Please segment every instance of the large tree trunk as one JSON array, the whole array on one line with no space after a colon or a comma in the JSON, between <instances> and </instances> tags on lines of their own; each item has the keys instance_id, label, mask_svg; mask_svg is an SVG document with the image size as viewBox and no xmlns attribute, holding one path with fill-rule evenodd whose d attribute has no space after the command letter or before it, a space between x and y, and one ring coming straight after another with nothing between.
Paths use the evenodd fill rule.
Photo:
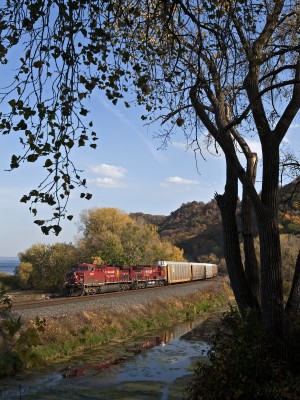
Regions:
<instances>
[{"instance_id":1,"label":"large tree trunk","mask_svg":"<svg viewBox=\"0 0 300 400\"><path fill-rule=\"evenodd\" d=\"M243 190L242 207L241 211L242 233L244 246L245 262L245 271L246 275L251 291L258 301L260 301L260 284L258 263L254 243L254 239L252 221L252 212L253 208L250 200L245 190ZM255 183L256 178L257 158L257 154L253 153L251 157L247 157L247 173L253 184Z\"/></svg>"},{"instance_id":2,"label":"large tree trunk","mask_svg":"<svg viewBox=\"0 0 300 400\"><path fill-rule=\"evenodd\" d=\"M222 218L224 245L224 255L226 262L231 284L237 303L239 310L244 318L248 308L259 308L257 300L251 291L247 281L241 257L238 231L236 217L237 193L238 182L236 173L234 172L229 163L227 163L227 168L225 192L223 195L216 194L215 197L221 213Z\"/></svg>"},{"instance_id":3,"label":"large tree trunk","mask_svg":"<svg viewBox=\"0 0 300 400\"><path fill-rule=\"evenodd\" d=\"M261 305L263 321L270 331L276 336L283 337L285 333L284 324L283 299L281 263L280 243L277 222L270 220L259 222L260 229L260 242L261 264Z\"/></svg>"},{"instance_id":4,"label":"large tree trunk","mask_svg":"<svg viewBox=\"0 0 300 400\"><path fill-rule=\"evenodd\" d=\"M279 145L272 135L266 135L261 138L264 157L263 162L263 182L261 195L262 207L256 210L257 214L260 242L261 276L261 304L263 321L270 331L276 336L283 338L285 334L284 319L283 297L282 276L282 264L281 257L280 238L278 226L278 194L279 172Z\"/></svg>"}]
</instances>

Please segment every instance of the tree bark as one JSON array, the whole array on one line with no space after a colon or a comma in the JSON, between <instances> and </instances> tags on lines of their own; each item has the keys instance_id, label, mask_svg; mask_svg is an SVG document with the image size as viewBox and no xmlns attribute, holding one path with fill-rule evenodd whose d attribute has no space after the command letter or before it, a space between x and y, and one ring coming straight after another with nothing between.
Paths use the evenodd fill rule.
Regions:
<instances>
[{"instance_id":1,"label":"tree bark","mask_svg":"<svg viewBox=\"0 0 300 400\"><path fill-rule=\"evenodd\" d=\"M259 305L257 300L251 291L247 281L241 257L238 231L236 217L237 193L238 181L237 176L230 164L227 162L226 182L225 191L223 195L216 194L215 197L221 213L222 218L224 245L224 255L226 262L232 288L242 317L246 317L247 309L252 308L259 309Z\"/></svg>"},{"instance_id":2,"label":"tree bark","mask_svg":"<svg viewBox=\"0 0 300 400\"><path fill-rule=\"evenodd\" d=\"M278 194L279 172L279 146L272 134L261 135L262 148L264 156L263 163L263 182L261 195L262 209L257 215L260 241L261 277L261 304L263 320L268 329L276 336L283 338L286 334L285 327L283 301L282 272L282 266L280 240L278 225Z\"/></svg>"},{"instance_id":3,"label":"tree bark","mask_svg":"<svg viewBox=\"0 0 300 400\"><path fill-rule=\"evenodd\" d=\"M260 283L258 263L254 243L254 237L252 223L252 212L253 208L250 200L245 190L243 190L242 207L241 211L242 231L243 241L244 245L245 263L245 271L248 282L251 290L253 294L256 298L259 303L260 299ZM254 184L256 179L257 157L257 153L252 153L252 155L247 157L247 173L253 184Z\"/></svg>"}]
</instances>

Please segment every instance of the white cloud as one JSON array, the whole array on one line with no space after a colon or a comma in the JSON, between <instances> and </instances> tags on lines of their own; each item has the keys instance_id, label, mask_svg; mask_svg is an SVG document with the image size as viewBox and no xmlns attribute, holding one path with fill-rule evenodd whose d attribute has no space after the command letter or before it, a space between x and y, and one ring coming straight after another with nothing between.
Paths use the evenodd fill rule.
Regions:
<instances>
[{"instance_id":1,"label":"white cloud","mask_svg":"<svg viewBox=\"0 0 300 400\"><path fill-rule=\"evenodd\" d=\"M292 128L300 128L300 124L294 123L296 124L293 124L289 127Z\"/></svg>"},{"instance_id":2,"label":"white cloud","mask_svg":"<svg viewBox=\"0 0 300 400\"><path fill-rule=\"evenodd\" d=\"M183 178L176 176L172 177L170 177L165 180L166 181L161 184L164 185L169 184L176 185L197 185L198 183L197 181L193 180L191 180Z\"/></svg>"},{"instance_id":3,"label":"white cloud","mask_svg":"<svg viewBox=\"0 0 300 400\"><path fill-rule=\"evenodd\" d=\"M99 164L101 165L90 166L90 170L98 175L113 178L123 178L127 172L125 168L112 165L104 164Z\"/></svg>"},{"instance_id":4,"label":"white cloud","mask_svg":"<svg viewBox=\"0 0 300 400\"><path fill-rule=\"evenodd\" d=\"M89 183L91 183L99 187L114 188L123 188L127 186L122 182L116 179L107 177L102 177L104 178L98 178L90 180L89 179Z\"/></svg>"},{"instance_id":5,"label":"white cloud","mask_svg":"<svg viewBox=\"0 0 300 400\"><path fill-rule=\"evenodd\" d=\"M98 178L88 180L88 183L93 184L99 187L112 188L123 188L127 186L123 181L127 172L125 168L113 165L105 164L100 164L98 165L90 166L89 169L94 173L98 175Z\"/></svg>"}]
</instances>

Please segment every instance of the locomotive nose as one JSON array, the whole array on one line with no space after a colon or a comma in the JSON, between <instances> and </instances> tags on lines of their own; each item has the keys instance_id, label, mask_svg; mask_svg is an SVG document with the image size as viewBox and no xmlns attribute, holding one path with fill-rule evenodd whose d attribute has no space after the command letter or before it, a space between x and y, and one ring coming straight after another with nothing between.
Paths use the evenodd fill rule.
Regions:
<instances>
[{"instance_id":1,"label":"locomotive nose","mask_svg":"<svg viewBox=\"0 0 300 400\"><path fill-rule=\"evenodd\" d=\"M76 282L76 278L77 276L76 272L71 272L67 274L67 282L70 284L74 284Z\"/></svg>"}]
</instances>

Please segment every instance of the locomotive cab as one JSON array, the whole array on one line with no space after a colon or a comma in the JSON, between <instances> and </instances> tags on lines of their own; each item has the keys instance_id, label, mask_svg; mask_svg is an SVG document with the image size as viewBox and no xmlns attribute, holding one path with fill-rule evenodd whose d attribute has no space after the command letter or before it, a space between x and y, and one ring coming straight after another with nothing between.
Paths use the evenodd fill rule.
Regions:
<instances>
[{"instance_id":1,"label":"locomotive cab","mask_svg":"<svg viewBox=\"0 0 300 400\"><path fill-rule=\"evenodd\" d=\"M94 276L95 269L95 265L89 264L79 264L71 266L71 270L66 276L66 282L64 288L64 292L68 295L82 295L86 293L86 286L93 286L96 282Z\"/></svg>"}]
</instances>

